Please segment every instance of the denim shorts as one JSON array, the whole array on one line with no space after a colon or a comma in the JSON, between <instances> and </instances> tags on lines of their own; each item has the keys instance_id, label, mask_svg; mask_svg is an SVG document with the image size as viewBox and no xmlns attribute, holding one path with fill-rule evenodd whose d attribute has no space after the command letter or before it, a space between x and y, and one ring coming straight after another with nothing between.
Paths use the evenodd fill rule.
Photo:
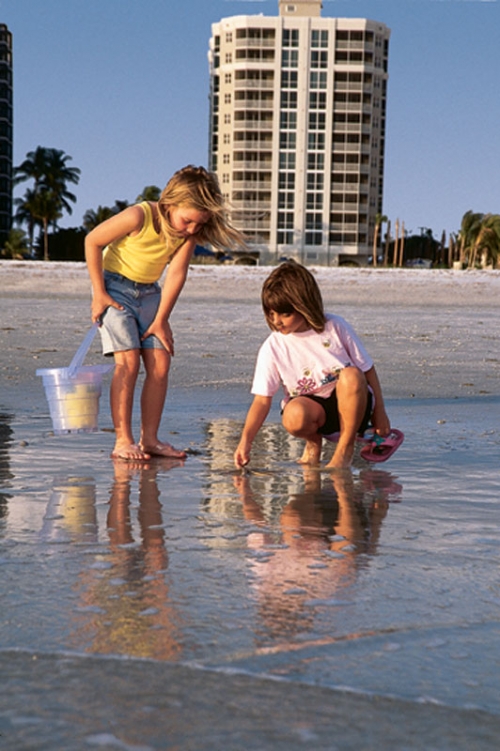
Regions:
<instances>
[{"instance_id":1,"label":"denim shorts","mask_svg":"<svg viewBox=\"0 0 500 751\"><path fill-rule=\"evenodd\" d=\"M123 306L123 311L109 306L102 316L100 331L104 355L110 355L115 352L135 349L164 348L160 341L154 336L150 336L141 342L142 336L151 324L155 317L160 303L161 291L158 283L145 284L134 282L118 274L105 271L104 276L106 291L117 302Z\"/></svg>"}]
</instances>

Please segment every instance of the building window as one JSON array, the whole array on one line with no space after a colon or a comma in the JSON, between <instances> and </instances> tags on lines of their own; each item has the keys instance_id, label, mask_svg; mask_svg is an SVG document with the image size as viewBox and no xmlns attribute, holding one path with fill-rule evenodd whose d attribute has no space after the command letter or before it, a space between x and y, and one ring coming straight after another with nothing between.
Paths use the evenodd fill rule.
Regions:
<instances>
[{"instance_id":1,"label":"building window","mask_svg":"<svg viewBox=\"0 0 500 751\"><path fill-rule=\"evenodd\" d=\"M305 245L322 245L322 232L305 232ZM316 258L316 254L312 256L308 254L308 258L312 257Z\"/></svg>"},{"instance_id":2,"label":"building window","mask_svg":"<svg viewBox=\"0 0 500 751\"><path fill-rule=\"evenodd\" d=\"M230 93L226 93L224 96L224 103L226 104L230 104L231 102L231 95Z\"/></svg>"},{"instance_id":3,"label":"building window","mask_svg":"<svg viewBox=\"0 0 500 751\"><path fill-rule=\"evenodd\" d=\"M232 63L232 53L226 53L225 58L225 62L228 63Z\"/></svg>"},{"instance_id":4,"label":"building window","mask_svg":"<svg viewBox=\"0 0 500 751\"><path fill-rule=\"evenodd\" d=\"M228 143L229 145L231 141L231 137L230 134L224 134L223 139L223 143L227 145Z\"/></svg>"},{"instance_id":5,"label":"building window","mask_svg":"<svg viewBox=\"0 0 500 751\"><path fill-rule=\"evenodd\" d=\"M277 231L277 243L284 245L292 245L294 241L293 238L293 231Z\"/></svg>"},{"instance_id":6,"label":"building window","mask_svg":"<svg viewBox=\"0 0 500 751\"><path fill-rule=\"evenodd\" d=\"M297 115L296 111L285 111L287 110L281 112L280 117L280 128L283 130L295 130L297 126Z\"/></svg>"},{"instance_id":7,"label":"building window","mask_svg":"<svg viewBox=\"0 0 500 751\"><path fill-rule=\"evenodd\" d=\"M232 74L230 73L226 73L225 76L225 83L227 84L231 84L232 82Z\"/></svg>"},{"instance_id":8,"label":"building window","mask_svg":"<svg viewBox=\"0 0 500 751\"><path fill-rule=\"evenodd\" d=\"M278 209L294 209L294 192L278 192Z\"/></svg>"},{"instance_id":9,"label":"building window","mask_svg":"<svg viewBox=\"0 0 500 751\"><path fill-rule=\"evenodd\" d=\"M322 110L326 109L326 92L322 91L321 92L315 91L311 91L309 97L309 103L310 109L318 109Z\"/></svg>"},{"instance_id":10,"label":"building window","mask_svg":"<svg viewBox=\"0 0 500 751\"><path fill-rule=\"evenodd\" d=\"M296 29L284 29L282 39L282 47L298 47L299 41L299 31Z\"/></svg>"},{"instance_id":11,"label":"building window","mask_svg":"<svg viewBox=\"0 0 500 751\"><path fill-rule=\"evenodd\" d=\"M323 69L327 68L328 56L327 51L319 51L311 50L311 68L316 69Z\"/></svg>"},{"instance_id":12,"label":"building window","mask_svg":"<svg viewBox=\"0 0 500 751\"><path fill-rule=\"evenodd\" d=\"M281 172L279 175L278 186L280 190L286 189L293 190L295 187L295 176L294 172L286 173Z\"/></svg>"},{"instance_id":13,"label":"building window","mask_svg":"<svg viewBox=\"0 0 500 751\"><path fill-rule=\"evenodd\" d=\"M324 170L324 152L312 152L307 155L308 170Z\"/></svg>"},{"instance_id":14,"label":"building window","mask_svg":"<svg viewBox=\"0 0 500 751\"><path fill-rule=\"evenodd\" d=\"M282 71L281 76L281 89L297 89L297 85L298 79L297 71Z\"/></svg>"},{"instance_id":15,"label":"building window","mask_svg":"<svg viewBox=\"0 0 500 751\"><path fill-rule=\"evenodd\" d=\"M285 170L287 169L294 170L296 165L295 154L294 152L282 152L279 156L279 164L280 170Z\"/></svg>"},{"instance_id":16,"label":"building window","mask_svg":"<svg viewBox=\"0 0 500 751\"><path fill-rule=\"evenodd\" d=\"M294 221L294 216L292 212L278 212L277 225L278 229L293 229Z\"/></svg>"},{"instance_id":17,"label":"building window","mask_svg":"<svg viewBox=\"0 0 500 751\"><path fill-rule=\"evenodd\" d=\"M297 91L281 91L281 109L297 109Z\"/></svg>"},{"instance_id":18,"label":"building window","mask_svg":"<svg viewBox=\"0 0 500 751\"><path fill-rule=\"evenodd\" d=\"M311 33L311 48L324 48L328 47L328 30L313 30Z\"/></svg>"},{"instance_id":19,"label":"building window","mask_svg":"<svg viewBox=\"0 0 500 751\"><path fill-rule=\"evenodd\" d=\"M306 209L311 210L316 210L321 211L323 208L323 193L309 193L309 191L306 195Z\"/></svg>"},{"instance_id":20,"label":"building window","mask_svg":"<svg viewBox=\"0 0 500 751\"><path fill-rule=\"evenodd\" d=\"M308 135L308 148L310 151L317 150L324 151L325 147L325 133L321 132L310 132Z\"/></svg>"},{"instance_id":21,"label":"building window","mask_svg":"<svg viewBox=\"0 0 500 751\"><path fill-rule=\"evenodd\" d=\"M327 89L327 73L322 71L311 71L310 76L310 89Z\"/></svg>"},{"instance_id":22,"label":"building window","mask_svg":"<svg viewBox=\"0 0 500 751\"><path fill-rule=\"evenodd\" d=\"M326 121L326 117L324 112L309 112L309 130L325 130Z\"/></svg>"},{"instance_id":23,"label":"building window","mask_svg":"<svg viewBox=\"0 0 500 751\"><path fill-rule=\"evenodd\" d=\"M298 68L298 50L294 49L282 49L282 68Z\"/></svg>"},{"instance_id":24,"label":"building window","mask_svg":"<svg viewBox=\"0 0 500 751\"><path fill-rule=\"evenodd\" d=\"M230 124L231 122L231 115L229 114L225 114L224 117L224 123L226 124Z\"/></svg>"},{"instance_id":25,"label":"building window","mask_svg":"<svg viewBox=\"0 0 500 751\"><path fill-rule=\"evenodd\" d=\"M280 133L280 149L287 149L294 150L296 147L296 133L292 131L285 131Z\"/></svg>"},{"instance_id":26,"label":"building window","mask_svg":"<svg viewBox=\"0 0 500 751\"><path fill-rule=\"evenodd\" d=\"M224 154L223 157L223 164L229 164L230 162L230 155L228 154Z\"/></svg>"}]
</instances>

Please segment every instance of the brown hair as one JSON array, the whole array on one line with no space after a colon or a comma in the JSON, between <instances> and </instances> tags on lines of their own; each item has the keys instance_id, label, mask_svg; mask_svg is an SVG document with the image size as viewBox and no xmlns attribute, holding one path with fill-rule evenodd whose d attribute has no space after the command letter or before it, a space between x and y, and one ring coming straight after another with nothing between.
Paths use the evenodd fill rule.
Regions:
<instances>
[{"instance_id":1,"label":"brown hair","mask_svg":"<svg viewBox=\"0 0 500 751\"><path fill-rule=\"evenodd\" d=\"M210 217L197 234L196 237L200 244L207 243L220 250L226 250L238 246L246 248L246 244L242 233L231 225L228 215L228 211L215 173L207 171L206 168L189 165L175 172L162 192L158 201L159 214L162 231L167 240L178 236L170 221L169 214L170 207L181 206L209 213Z\"/></svg>"},{"instance_id":2,"label":"brown hair","mask_svg":"<svg viewBox=\"0 0 500 751\"><path fill-rule=\"evenodd\" d=\"M295 311L301 314L311 328L318 332L323 331L325 324L325 316L321 293L314 277L306 268L293 261L287 261L278 266L269 276L264 283L261 296L262 304L267 323L271 329L275 331L271 318L271 311L283 314L289 314Z\"/></svg>"}]
</instances>

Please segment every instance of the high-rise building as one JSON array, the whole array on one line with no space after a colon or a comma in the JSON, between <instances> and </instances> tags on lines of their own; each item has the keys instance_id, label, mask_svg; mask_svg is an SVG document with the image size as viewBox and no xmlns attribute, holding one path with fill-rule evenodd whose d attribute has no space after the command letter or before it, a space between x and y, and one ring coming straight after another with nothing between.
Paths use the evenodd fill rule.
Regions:
<instances>
[{"instance_id":1,"label":"high-rise building","mask_svg":"<svg viewBox=\"0 0 500 751\"><path fill-rule=\"evenodd\" d=\"M5 24L0 24L0 249L4 245L12 224L12 175L13 153L13 86L12 63L12 35Z\"/></svg>"},{"instance_id":2,"label":"high-rise building","mask_svg":"<svg viewBox=\"0 0 500 751\"><path fill-rule=\"evenodd\" d=\"M222 189L232 206L234 224L244 231L253 249L259 251L261 264L272 263L289 256L305 264L334 265L350 261L365 263L372 250L376 217L382 210L389 30L384 24L369 19L321 18L321 0L279 0L279 16L232 16L213 24L209 52L210 78L210 167L218 174Z\"/></svg>"}]
</instances>

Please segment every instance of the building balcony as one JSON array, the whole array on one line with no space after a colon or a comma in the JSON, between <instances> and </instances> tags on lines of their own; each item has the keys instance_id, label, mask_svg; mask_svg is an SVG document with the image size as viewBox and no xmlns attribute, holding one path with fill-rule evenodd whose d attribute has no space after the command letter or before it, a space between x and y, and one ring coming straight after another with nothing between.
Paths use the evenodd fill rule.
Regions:
<instances>
[{"instance_id":1,"label":"building balcony","mask_svg":"<svg viewBox=\"0 0 500 751\"><path fill-rule=\"evenodd\" d=\"M238 130L242 129L251 130L268 130L266 131L272 130L273 126L273 121L245 120L235 120L233 126L233 130Z\"/></svg>"},{"instance_id":2,"label":"building balcony","mask_svg":"<svg viewBox=\"0 0 500 751\"><path fill-rule=\"evenodd\" d=\"M232 186L233 190L237 190L241 191L243 190L270 191L272 186L271 181L239 181L233 181Z\"/></svg>"},{"instance_id":3,"label":"building balcony","mask_svg":"<svg viewBox=\"0 0 500 751\"><path fill-rule=\"evenodd\" d=\"M246 100L237 99L234 103L234 108L235 112L239 111L243 111L249 110L253 111L268 110L272 110L274 107L274 103L272 100L266 101L253 101L248 99Z\"/></svg>"}]
</instances>

